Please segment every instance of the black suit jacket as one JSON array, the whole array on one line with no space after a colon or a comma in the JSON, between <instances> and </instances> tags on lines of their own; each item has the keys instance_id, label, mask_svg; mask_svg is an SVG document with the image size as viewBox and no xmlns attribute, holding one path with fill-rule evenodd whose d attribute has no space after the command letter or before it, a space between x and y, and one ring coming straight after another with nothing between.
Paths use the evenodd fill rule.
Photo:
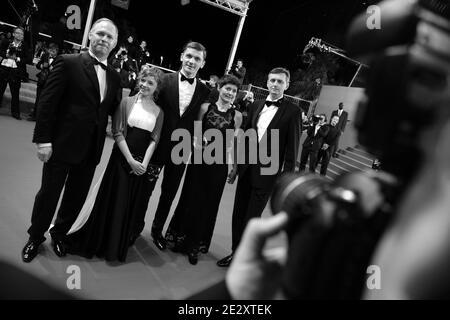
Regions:
<instances>
[{"instance_id":1,"label":"black suit jacket","mask_svg":"<svg viewBox=\"0 0 450 320\"><path fill-rule=\"evenodd\" d=\"M335 126L342 132L344 132L346 124L347 124L348 113L344 110L343 111L340 117L339 116L339 121L337 125ZM336 115L337 116L339 110L334 110L331 115L330 121L332 117Z\"/></svg>"},{"instance_id":2,"label":"black suit jacket","mask_svg":"<svg viewBox=\"0 0 450 320\"><path fill-rule=\"evenodd\" d=\"M303 143L303 148L311 148L312 151L319 151L323 144L324 140L328 133L329 129L328 125L324 125L320 127L316 135L314 135L315 131L315 125L308 127L307 133L307 137L306 137L304 142Z\"/></svg>"},{"instance_id":3,"label":"black suit jacket","mask_svg":"<svg viewBox=\"0 0 450 320\"><path fill-rule=\"evenodd\" d=\"M252 148L246 143L245 147L246 157L245 155L246 163L238 165L239 175L241 178L247 170L251 170L251 180L252 186L260 188L268 189L272 188L278 176L283 172L294 172L295 168L298 149L299 135L299 126L300 112L298 107L285 100L278 109L269 125L265 134L267 141L264 136L257 145L258 149L258 164L248 164L249 152L252 152ZM252 129L257 130L257 122L260 114L265 104L265 100L256 101L248 106L248 120L244 130ZM272 161L278 161L279 164L277 173L272 175L261 174L261 169L270 167L270 163L265 165L261 163L259 156L260 152L269 156ZM279 140L275 143L278 147L278 152L271 150L271 143L272 135L268 133L273 129L277 129L279 133Z\"/></svg>"},{"instance_id":4,"label":"black suit jacket","mask_svg":"<svg viewBox=\"0 0 450 320\"><path fill-rule=\"evenodd\" d=\"M161 107L164 112L164 122L159 143L152 158L152 163L163 165L168 161L170 161L170 158L172 147L179 143L178 141L172 142L171 139L172 132L176 129L180 128L187 129L192 137L194 128L194 122L197 118L201 104L207 101L210 91L205 84L197 80L196 87L193 96L189 105L180 117L179 102L179 72L175 73L167 74L163 77L160 89L156 103Z\"/></svg>"},{"instance_id":5,"label":"black suit jacket","mask_svg":"<svg viewBox=\"0 0 450 320\"><path fill-rule=\"evenodd\" d=\"M337 129L337 125L335 126L333 126L330 124L325 125L328 127L328 132L323 141L325 143L329 145L329 146L333 146L336 142L340 134L340 132L338 128Z\"/></svg>"},{"instance_id":6,"label":"black suit jacket","mask_svg":"<svg viewBox=\"0 0 450 320\"><path fill-rule=\"evenodd\" d=\"M51 142L53 150L52 159L69 164L80 164L90 160L98 164L100 160L103 149L108 116L113 114L119 104L120 76L108 65L106 72L107 91L103 101L100 103L100 94L98 80L92 59L88 52L79 54L61 55L53 61L53 66L39 100L36 125L34 130L33 143L46 143Z\"/></svg>"}]
</instances>

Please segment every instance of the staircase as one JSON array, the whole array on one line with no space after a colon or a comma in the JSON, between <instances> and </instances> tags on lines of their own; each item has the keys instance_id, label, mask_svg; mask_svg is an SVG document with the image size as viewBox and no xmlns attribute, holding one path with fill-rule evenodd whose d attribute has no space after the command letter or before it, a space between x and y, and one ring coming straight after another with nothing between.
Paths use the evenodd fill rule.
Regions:
<instances>
[{"instance_id":1,"label":"staircase","mask_svg":"<svg viewBox=\"0 0 450 320\"><path fill-rule=\"evenodd\" d=\"M331 159L327 169L327 173L326 177L331 181L335 180L339 176L348 172L361 171L372 170L372 164L375 157L367 152L360 146L356 145L358 146L352 147L347 147L345 150L341 149L337 152L339 157ZM320 170L320 163L316 168L317 174ZM306 173L308 170L306 168Z\"/></svg>"},{"instance_id":2,"label":"staircase","mask_svg":"<svg viewBox=\"0 0 450 320\"><path fill-rule=\"evenodd\" d=\"M36 99L37 83L31 80L25 83L22 82L20 90L19 98L20 102L20 109L22 116L29 114L34 107L35 99ZM5 91L1 105L0 111L0 115L9 115L11 114L10 110L11 96L10 90L8 85ZM125 88L122 92L122 96L125 97L129 95L130 89Z\"/></svg>"},{"instance_id":3,"label":"staircase","mask_svg":"<svg viewBox=\"0 0 450 320\"><path fill-rule=\"evenodd\" d=\"M31 111L34 106L35 101L36 97L36 91L37 85L34 81L29 81L29 82L21 84L19 99L20 101L20 108L22 116L27 114ZM10 111L11 95L10 90L8 85L3 96L3 100L1 104L2 108L0 108L0 114L4 114L8 115L11 114Z\"/></svg>"}]
</instances>

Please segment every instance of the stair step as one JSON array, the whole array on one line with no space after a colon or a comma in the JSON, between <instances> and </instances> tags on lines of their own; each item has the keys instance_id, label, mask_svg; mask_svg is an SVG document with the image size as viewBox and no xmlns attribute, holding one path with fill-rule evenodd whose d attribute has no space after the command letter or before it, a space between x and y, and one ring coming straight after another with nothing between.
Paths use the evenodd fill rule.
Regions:
<instances>
[{"instance_id":1,"label":"stair step","mask_svg":"<svg viewBox=\"0 0 450 320\"><path fill-rule=\"evenodd\" d=\"M345 149L347 150L340 150L338 154L341 156L352 159L364 165L371 167L373 162L373 160L360 155L355 153L355 152Z\"/></svg>"},{"instance_id":2,"label":"stair step","mask_svg":"<svg viewBox=\"0 0 450 320\"><path fill-rule=\"evenodd\" d=\"M340 175L344 173L346 173L350 172L350 171L340 166L330 162L328 166L328 170L330 170L330 169L334 172Z\"/></svg>"},{"instance_id":3,"label":"stair step","mask_svg":"<svg viewBox=\"0 0 450 320\"><path fill-rule=\"evenodd\" d=\"M19 102L20 110L22 114L27 114L31 112L31 111L34 107L35 99L33 98L25 97L21 97ZM5 95L2 102L2 108L0 108L0 114L5 114L9 115L10 113L11 106L10 105L11 101L11 97L6 95Z\"/></svg>"},{"instance_id":4,"label":"stair step","mask_svg":"<svg viewBox=\"0 0 450 320\"><path fill-rule=\"evenodd\" d=\"M331 158L330 163L332 163L349 171L350 172L355 171L359 171L365 168L367 166L359 165L355 165L354 162L352 163L344 161L342 158Z\"/></svg>"},{"instance_id":5,"label":"stair step","mask_svg":"<svg viewBox=\"0 0 450 320\"><path fill-rule=\"evenodd\" d=\"M373 161L373 160L377 158L373 155L372 155L363 149L361 148L356 148L348 147L347 149L357 154Z\"/></svg>"}]
</instances>

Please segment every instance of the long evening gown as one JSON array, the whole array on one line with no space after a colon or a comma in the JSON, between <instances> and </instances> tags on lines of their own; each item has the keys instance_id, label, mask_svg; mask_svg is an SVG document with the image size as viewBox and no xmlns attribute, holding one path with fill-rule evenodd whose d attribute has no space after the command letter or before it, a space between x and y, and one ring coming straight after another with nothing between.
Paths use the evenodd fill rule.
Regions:
<instances>
[{"instance_id":1,"label":"long evening gown","mask_svg":"<svg viewBox=\"0 0 450 320\"><path fill-rule=\"evenodd\" d=\"M189 164L187 168L185 179L179 201L166 234L168 233L179 239L183 242L183 247L188 251L201 249L205 253L209 250L218 212L220 202L225 185L228 173L227 154L226 131L228 128L234 130L235 123L234 122L235 111L232 107L225 112L220 111L215 103L211 103L208 108L202 120L202 128L204 132L210 128L219 129L223 136L223 148L222 153L223 157L219 163L207 164L203 162L200 164Z\"/></svg>"},{"instance_id":2,"label":"long evening gown","mask_svg":"<svg viewBox=\"0 0 450 320\"><path fill-rule=\"evenodd\" d=\"M135 236L136 224L142 215L146 212L150 196L156 183L156 178L151 181L148 169L146 174L139 176L130 173L131 169L118 147L114 144L111 156L99 188L95 203L88 219L82 228L68 236L69 253L80 255L89 258L96 256L103 258L108 261L125 261L130 241ZM129 149L135 159L142 160L149 145L152 133L143 129L128 126L126 140Z\"/></svg>"}]
</instances>

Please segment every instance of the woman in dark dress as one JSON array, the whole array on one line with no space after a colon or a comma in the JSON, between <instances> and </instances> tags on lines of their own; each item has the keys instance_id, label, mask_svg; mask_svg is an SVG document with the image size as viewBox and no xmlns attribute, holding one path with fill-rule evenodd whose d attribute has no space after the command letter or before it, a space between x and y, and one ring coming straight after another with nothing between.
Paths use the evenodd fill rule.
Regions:
<instances>
[{"instance_id":1,"label":"woman in dark dress","mask_svg":"<svg viewBox=\"0 0 450 320\"><path fill-rule=\"evenodd\" d=\"M143 218L146 212L150 196L155 185L160 168L151 164L150 160L158 142L163 121L163 112L154 102L155 95L163 72L156 68L143 68L139 75L139 94L133 97L127 97L122 100L120 107L113 117L112 130L115 142L109 162L103 175L85 204L79 216L69 232L69 252L89 258L96 256L104 258L108 261L125 261L129 245L133 244L141 228L138 224Z\"/></svg>"},{"instance_id":2,"label":"woman in dark dress","mask_svg":"<svg viewBox=\"0 0 450 320\"><path fill-rule=\"evenodd\" d=\"M219 81L219 97L215 103L204 103L200 108L199 119L202 123L203 134L209 129L217 129L222 136L223 146L221 160L213 152L211 157L216 160L210 164L206 163L203 156L201 163L190 163L187 168L186 174L181 195L173 217L182 217L181 221L175 222L173 218L166 234L172 234L176 239L174 250L187 253L190 263L195 265L198 260L198 252L207 253L209 248L215 225L220 202L228 173L228 159L231 141L226 141L226 130L232 130L233 135L242 124L242 114L233 108L232 104L236 97L240 83L236 76L226 75ZM204 148L209 143L214 143L214 138L209 141L203 135L203 141L199 141L194 136L194 148ZM233 161L233 169L229 175L229 182L233 184L236 174L237 164ZM178 224L176 228L179 232L174 233L174 224Z\"/></svg>"}]
</instances>

